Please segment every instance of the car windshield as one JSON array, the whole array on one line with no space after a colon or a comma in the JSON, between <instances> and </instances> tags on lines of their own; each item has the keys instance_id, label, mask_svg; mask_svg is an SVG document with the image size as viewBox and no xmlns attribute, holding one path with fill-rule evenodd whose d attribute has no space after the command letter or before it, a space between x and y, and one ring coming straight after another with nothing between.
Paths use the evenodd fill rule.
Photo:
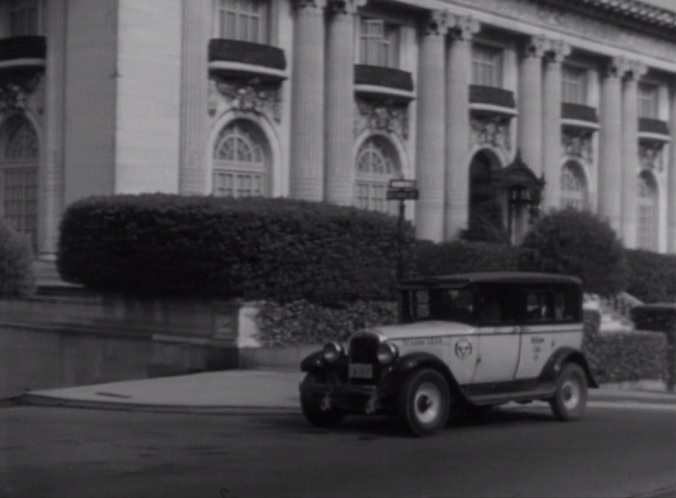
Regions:
<instances>
[{"instance_id":1,"label":"car windshield","mask_svg":"<svg viewBox=\"0 0 676 498\"><path fill-rule=\"evenodd\" d=\"M470 324L474 322L474 294L471 288L467 287L456 288L410 289L402 291L402 320L406 323L424 320L432 320L451 321Z\"/></svg>"}]
</instances>

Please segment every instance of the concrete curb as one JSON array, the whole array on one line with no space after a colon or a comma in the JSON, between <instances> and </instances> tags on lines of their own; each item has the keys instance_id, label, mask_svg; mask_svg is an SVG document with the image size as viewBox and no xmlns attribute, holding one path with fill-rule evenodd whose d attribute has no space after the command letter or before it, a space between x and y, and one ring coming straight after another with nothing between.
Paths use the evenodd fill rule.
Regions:
<instances>
[{"instance_id":1,"label":"concrete curb","mask_svg":"<svg viewBox=\"0 0 676 498\"><path fill-rule=\"evenodd\" d=\"M138 403L94 401L59 398L44 395L27 394L8 400L8 406L26 405L30 406L53 407L122 411L161 413L194 414L248 415L301 415L300 407L287 407L237 406L207 406L185 405L173 405Z\"/></svg>"}]
</instances>

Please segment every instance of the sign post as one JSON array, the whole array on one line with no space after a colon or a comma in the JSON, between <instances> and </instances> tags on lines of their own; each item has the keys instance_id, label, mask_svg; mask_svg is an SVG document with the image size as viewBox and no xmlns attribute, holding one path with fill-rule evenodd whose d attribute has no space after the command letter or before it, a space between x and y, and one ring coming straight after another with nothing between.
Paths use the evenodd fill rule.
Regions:
<instances>
[{"instance_id":1,"label":"sign post","mask_svg":"<svg viewBox=\"0 0 676 498\"><path fill-rule=\"evenodd\" d=\"M416 180L398 179L390 180L387 192L387 200L398 200L399 203L397 257L398 257L397 266L397 279L400 280L403 278L403 242L404 234L405 200L417 200L419 197L419 192L417 188Z\"/></svg>"}]
</instances>

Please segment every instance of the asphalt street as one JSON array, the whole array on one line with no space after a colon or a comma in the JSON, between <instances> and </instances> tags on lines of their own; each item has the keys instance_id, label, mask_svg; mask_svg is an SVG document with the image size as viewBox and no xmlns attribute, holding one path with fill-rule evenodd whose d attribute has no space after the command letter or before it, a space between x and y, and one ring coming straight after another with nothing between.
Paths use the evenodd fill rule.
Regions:
<instances>
[{"instance_id":1,"label":"asphalt street","mask_svg":"<svg viewBox=\"0 0 676 498\"><path fill-rule=\"evenodd\" d=\"M627 497L672 496L676 487L676 412L673 406L641 408L624 405L589 409L585 419L574 423L555 422L548 410L536 407L498 410L481 419L454 424L434 438L411 439L396 420L357 416L331 432L309 427L300 415L218 415L133 412L22 406L0 408L0 495L4 497L52 496L203 496L226 497L265 496L466 496L527 497L534 496Z\"/></svg>"}]
</instances>

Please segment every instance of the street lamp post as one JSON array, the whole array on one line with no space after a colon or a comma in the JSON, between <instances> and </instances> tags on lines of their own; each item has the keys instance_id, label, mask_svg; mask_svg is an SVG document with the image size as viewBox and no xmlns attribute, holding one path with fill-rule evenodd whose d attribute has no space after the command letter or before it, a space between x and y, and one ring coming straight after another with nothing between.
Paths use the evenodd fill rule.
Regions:
<instances>
[{"instance_id":1,"label":"street lamp post","mask_svg":"<svg viewBox=\"0 0 676 498\"><path fill-rule=\"evenodd\" d=\"M415 180L407 180L403 179L394 179L390 180L387 195L387 200L399 200L399 206L398 226L397 241L397 280L402 280L404 271L403 256L404 231L405 205L405 200L418 200L419 194Z\"/></svg>"}]
</instances>

